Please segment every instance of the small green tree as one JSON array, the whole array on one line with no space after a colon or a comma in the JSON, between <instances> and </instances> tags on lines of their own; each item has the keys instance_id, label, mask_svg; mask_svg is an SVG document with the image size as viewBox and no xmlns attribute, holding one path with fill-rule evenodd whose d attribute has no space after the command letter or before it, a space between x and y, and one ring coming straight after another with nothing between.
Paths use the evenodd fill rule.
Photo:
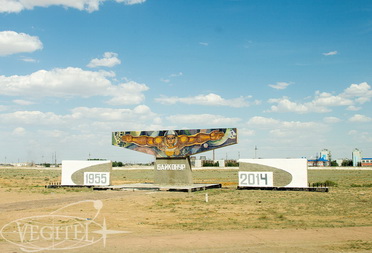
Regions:
<instances>
[{"instance_id":1,"label":"small green tree","mask_svg":"<svg viewBox=\"0 0 372 253\"><path fill-rule=\"evenodd\" d=\"M347 167L352 166L353 166L353 164L352 160L348 159L344 159L346 160L343 160L341 166Z\"/></svg>"},{"instance_id":2,"label":"small green tree","mask_svg":"<svg viewBox=\"0 0 372 253\"><path fill-rule=\"evenodd\" d=\"M332 160L334 161L331 161L330 165L331 167L335 167L339 166L337 162L335 161L337 160Z\"/></svg>"}]
</instances>

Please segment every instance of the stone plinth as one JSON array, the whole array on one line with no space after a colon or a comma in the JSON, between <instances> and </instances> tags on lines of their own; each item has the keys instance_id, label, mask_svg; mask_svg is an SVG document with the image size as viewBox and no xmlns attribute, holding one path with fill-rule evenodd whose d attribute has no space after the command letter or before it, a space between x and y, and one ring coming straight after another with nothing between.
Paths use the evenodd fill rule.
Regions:
<instances>
[{"instance_id":1,"label":"stone plinth","mask_svg":"<svg viewBox=\"0 0 372 253\"><path fill-rule=\"evenodd\" d=\"M191 165L189 157L184 158L177 158L173 159L169 158L157 158L155 163L154 170L154 184L163 185L192 185L193 183Z\"/></svg>"}]
</instances>

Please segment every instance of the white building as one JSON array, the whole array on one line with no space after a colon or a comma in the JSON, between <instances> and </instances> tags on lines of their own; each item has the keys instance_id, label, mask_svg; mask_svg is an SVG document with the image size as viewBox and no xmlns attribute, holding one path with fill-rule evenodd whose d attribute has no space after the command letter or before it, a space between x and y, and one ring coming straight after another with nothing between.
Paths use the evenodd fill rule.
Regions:
<instances>
[{"instance_id":1,"label":"white building","mask_svg":"<svg viewBox=\"0 0 372 253\"><path fill-rule=\"evenodd\" d=\"M329 150L327 149L323 149L320 153L320 159L326 160L329 161L331 160L331 154Z\"/></svg>"},{"instance_id":2,"label":"white building","mask_svg":"<svg viewBox=\"0 0 372 253\"><path fill-rule=\"evenodd\" d=\"M353 152L352 153L352 157L353 165L354 167L359 166L361 166L362 154L360 150L356 148L355 148Z\"/></svg>"}]
</instances>

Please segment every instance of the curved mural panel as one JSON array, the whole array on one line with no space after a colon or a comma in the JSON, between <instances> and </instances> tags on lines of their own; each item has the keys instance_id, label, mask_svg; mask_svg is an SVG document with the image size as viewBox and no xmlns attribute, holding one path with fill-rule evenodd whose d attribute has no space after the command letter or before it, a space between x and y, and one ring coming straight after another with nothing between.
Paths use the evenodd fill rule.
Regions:
<instances>
[{"instance_id":1,"label":"curved mural panel","mask_svg":"<svg viewBox=\"0 0 372 253\"><path fill-rule=\"evenodd\" d=\"M188 157L188 156L235 144L237 144L237 128L222 128L220 129L191 129L173 130L151 131L130 131L112 132L112 145L117 146L144 153L153 155L158 158L175 158Z\"/></svg>"}]
</instances>

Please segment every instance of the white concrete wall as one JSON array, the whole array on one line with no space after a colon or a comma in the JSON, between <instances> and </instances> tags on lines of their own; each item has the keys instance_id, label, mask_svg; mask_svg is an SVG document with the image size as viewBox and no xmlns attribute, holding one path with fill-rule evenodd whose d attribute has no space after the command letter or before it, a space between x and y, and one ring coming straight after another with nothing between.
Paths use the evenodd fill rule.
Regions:
<instances>
[{"instance_id":1,"label":"white concrete wall","mask_svg":"<svg viewBox=\"0 0 372 253\"><path fill-rule=\"evenodd\" d=\"M239 163L247 163L263 165L268 166L288 172L292 175L292 181L284 187L308 187L307 170L307 159L239 159Z\"/></svg>"}]
</instances>

